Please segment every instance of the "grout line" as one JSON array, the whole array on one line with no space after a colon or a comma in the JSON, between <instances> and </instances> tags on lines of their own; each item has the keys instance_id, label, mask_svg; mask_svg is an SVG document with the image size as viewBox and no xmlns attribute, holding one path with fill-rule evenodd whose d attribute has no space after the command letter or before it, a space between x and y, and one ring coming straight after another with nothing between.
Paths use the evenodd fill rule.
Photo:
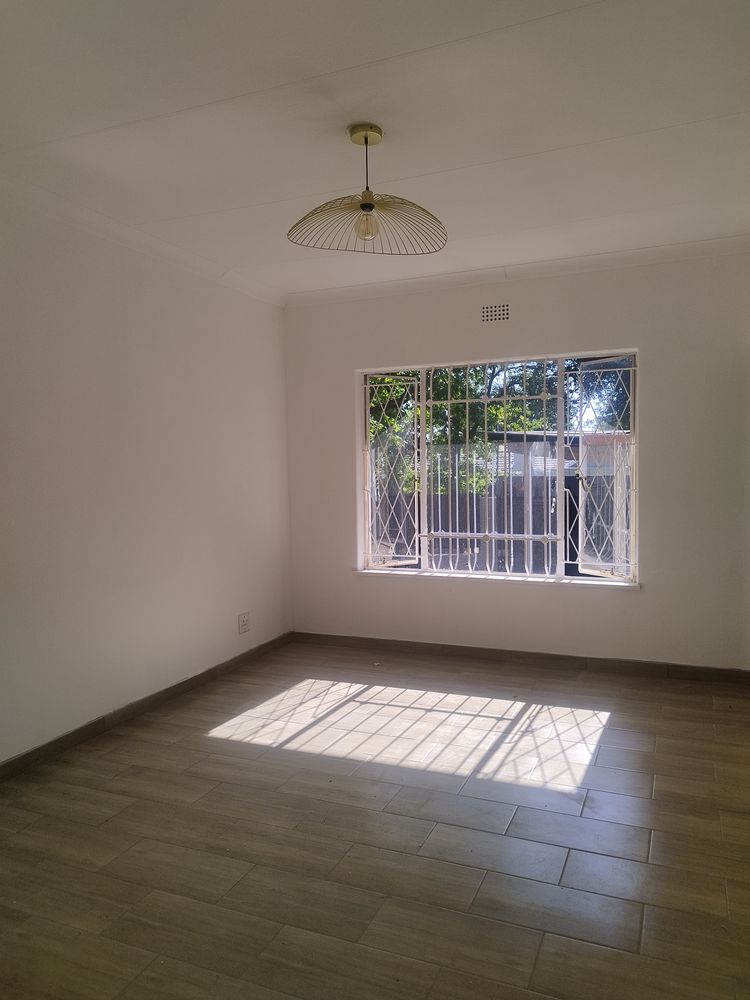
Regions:
<instances>
[{"instance_id":1,"label":"grout line","mask_svg":"<svg viewBox=\"0 0 750 1000\"><path fill-rule=\"evenodd\" d=\"M548 934L548 932L542 930L540 933L540 937L532 965L527 984L527 988L532 989L532 984L541 953L543 944Z\"/></svg>"},{"instance_id":2,"label":"grout line","mask_svg":"<svg viewBox=\"0 0 750 1000\"><path fill-rule=\"evenodd\" d=\"M487 878L489 871L488 869L484 869L483 874L465 910L461 912L469 913L471 912L471 908L474 904L479 893Z\"/></svg>"},{"instance_id":3,"label":"grout line","mask_svg":"<svg viewBox=\"0 0 750 1000\"><path fill-rule=\"evenodd\" d=\"M590 792L591 792L591 788L586 788L586 790L579 814L578 813L579 818L592 818L590 817L584 817L583 814L585 810Z\"/></svg>"},{"instance_id":4,"label":"grout line","mask_svg":"<svg viewBox=\"0 0 750 1000\"><path fill-rule=\"evenodd\" d=\"M641 907L640 924L637 953L639 954L643 954L643 942L645 927L645 918L647 905L651 905L641 901Z\"/></svg>"},{"instance_id":5,"label":"grout line","mask_svg":"<svg viewBox=\"0 0 750 1000\"><path fill-rule=\"evenodd\" d=\"M507 835L511 824L516 817L518 810L521 807L516 804L508 803L508 805L512 805L513 809L507 824L504 831L503 830L503 835Z\"/></svg>"},{"instance_id":6,"label":"grout line","mask_svg":"<svg viewBox=\"0 0 750 1000\"><path fill-rule=\"evenodd\" d=\"M562 886L562 880L565 874L565 871L569 861L572 849L568 847L566 855L557 884L558 886Z\"/></svg>"},{"instance_id":7,"label":"grout line","mask_svg":"<svg viewBox=\"0 0 750 1000\"><path fill-rule=\"evenodd\" d=\"M122 988L112 995L112 1000L122 996L139 977L155 963L158 959L168 957L156 952L152 952L153 956L151 960L145 964L142 968L138 970L131 976L127 978Z\"/></svg>"}]
</instances>

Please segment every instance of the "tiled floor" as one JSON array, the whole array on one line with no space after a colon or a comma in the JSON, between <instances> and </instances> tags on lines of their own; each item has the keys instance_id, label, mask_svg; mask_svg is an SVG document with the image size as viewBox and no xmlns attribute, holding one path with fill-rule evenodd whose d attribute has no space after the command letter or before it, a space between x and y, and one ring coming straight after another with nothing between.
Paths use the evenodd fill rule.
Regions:
<instances>
[{"instance_id":1,"label":"tiled floor","mask_svg":"<svg viewBox=\"0 0 750 1000\"><path fill-rule=\"evenodd\" d=\"M750 685L582 672L573 664L554 667L406 654L295 642L0 785L0 994L5 1000L126 998L130 1000L369 1000L543 1000L740 1000L750 995Z\"/></svg>"}]
</instances>

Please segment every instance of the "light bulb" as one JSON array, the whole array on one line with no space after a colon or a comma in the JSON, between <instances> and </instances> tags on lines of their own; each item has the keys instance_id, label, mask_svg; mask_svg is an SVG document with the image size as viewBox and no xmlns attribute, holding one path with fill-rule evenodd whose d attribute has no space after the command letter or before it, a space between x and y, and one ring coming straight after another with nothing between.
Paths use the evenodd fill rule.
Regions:
<instances>
[{"instance_id":1,"label":"light bulb","mask_svg":"<svg viewBox=\"0 0 750 1000\"><path fill-rule=\"evenodd\" d=\"M362 210L357 217L354 226L354 231L357 237L365 241L372 241L379 234L379 224L373 210L367 211Z\"/></svg>"},{"instance_id":2,"label":"light bulb","mask_svg":"<svg viewBox=\"0 0 750 1000\"><path fill-rule=\"evenodd\" d=\"M374 212L375 206L375 196L367 185L365 189L362 193L360 201L360 211L354 223L353 229L356 237L370 243L379 234L379 222Z\"/></svg>"}]
</instances>

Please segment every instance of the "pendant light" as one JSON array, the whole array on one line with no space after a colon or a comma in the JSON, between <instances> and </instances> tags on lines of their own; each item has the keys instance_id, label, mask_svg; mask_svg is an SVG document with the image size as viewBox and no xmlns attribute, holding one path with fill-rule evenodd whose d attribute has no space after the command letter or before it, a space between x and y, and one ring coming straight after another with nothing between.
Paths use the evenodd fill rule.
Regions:
<instances>
[{"instance_id":1,"label":"pendant light","mask_svg":"<svg viewBox=\"0 0 750 1000\"><path fill-rule=\"evenodd\" d=\"M324 250L336 250L395 255L423 255L440 251L447 243L447 233L442 223L427 210L408 200L392 195L374 193L369 187L369 148L380 143L383 137L383 129L371 123L358 123L347 128L350 139L355 144L365 146L365 188L360 195L351 195L329 201L311 210L290 229L287 236L290 241L301 246Z\"/></svg>"}]
</instances>

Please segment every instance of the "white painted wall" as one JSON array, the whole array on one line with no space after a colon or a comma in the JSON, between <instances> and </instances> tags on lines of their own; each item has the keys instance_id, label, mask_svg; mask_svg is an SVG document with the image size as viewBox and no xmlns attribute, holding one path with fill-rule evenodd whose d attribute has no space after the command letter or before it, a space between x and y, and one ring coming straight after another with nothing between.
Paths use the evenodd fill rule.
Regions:
<instances>
[{"instance_id":1,"label":"white painted wall","mask_svg":"<svg viewBox=\"0 0 750 1000\"><path fill-rule=\"evenodd\" d=\"M0 447L2 451L0 592L0 761L280 634L290 626L287 610L288 520L283 362L280 310L174 267L11 204L1 204L0 284L2 356L0 360ZM251 612L251 634L238 636L236 615L245 609Z\"/></svg>"},{"instance_id":2,"label":"white painted wall","mask_svg":"<svg viewBox=\"0 0 750 1000\"><path fill-rule=\"evenodd\" d=\"M750 312L750 256L737 255L598 271L446 287L395 295L388 289L342 300L289 305L286 312L292 543L293 620L296 630L729 667L750 668L750 645L745 624L749 603L747 561L748 526L742 496L748 485L748 331ZM356 369L631 348L639 350L640 486L640 560L642 588L638 591L516 581L357 574L356 423L360 418L354 387ZM507 323L481 324L480 305L509 301L512 319Z\"/></svg>"}]
</instances>

